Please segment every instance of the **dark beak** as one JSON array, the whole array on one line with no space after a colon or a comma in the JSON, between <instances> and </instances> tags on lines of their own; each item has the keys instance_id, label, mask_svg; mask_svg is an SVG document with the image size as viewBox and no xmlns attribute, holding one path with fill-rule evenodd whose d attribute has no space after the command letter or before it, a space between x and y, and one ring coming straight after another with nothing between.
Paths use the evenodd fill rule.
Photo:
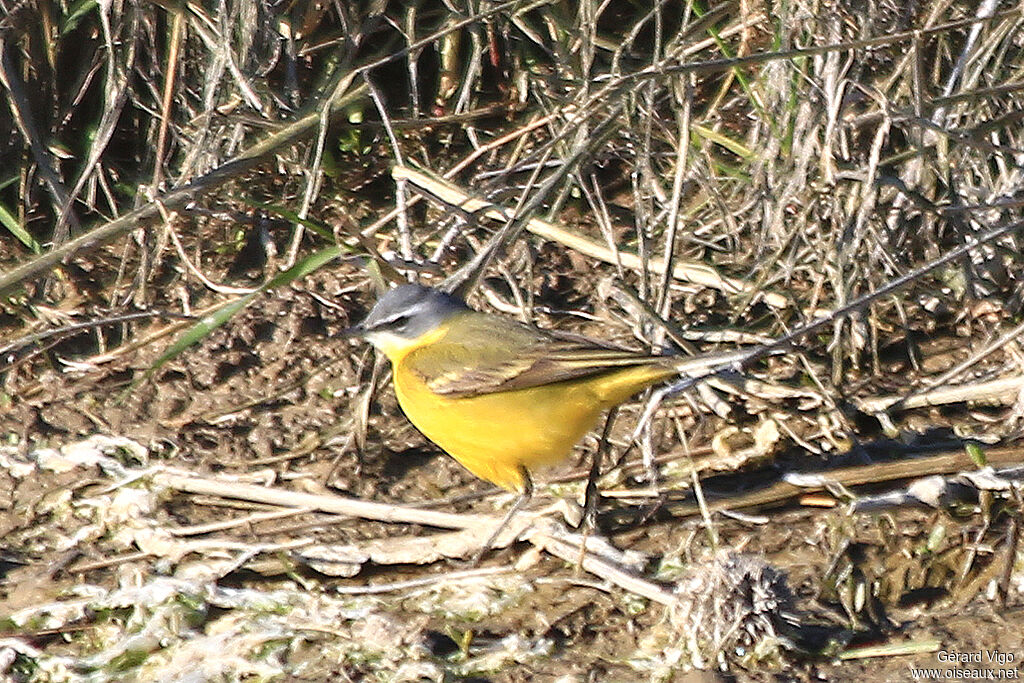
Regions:
<instances>
[{"instance_id":1,"label":"dark beak","mask_svg":"<svg viewBox=\"0 0 1024 683\"><path fill-rule=\"evenodd\" d=\"M366 331L365 325L361 322L342 330L338 335L343 338L361 338L365 335Z\"/></svg>"}]
</instances>

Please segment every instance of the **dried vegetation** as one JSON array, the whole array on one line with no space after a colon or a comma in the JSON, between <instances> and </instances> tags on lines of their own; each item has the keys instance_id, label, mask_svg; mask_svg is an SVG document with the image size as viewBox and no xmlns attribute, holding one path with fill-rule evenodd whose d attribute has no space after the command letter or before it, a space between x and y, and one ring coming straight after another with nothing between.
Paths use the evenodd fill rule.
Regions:
<instances>
[{"instance_id":1,"label":"dried vegetation","mask_svg":"<svg viewBox=\"0 0 1024 683\"><path fill-rule=\"evenodd\" d=\"M1023 657L1019 550L1021 450L1020 248L1024 13L1009 0L723 2L271 3L254 0L179 3L0 1L0 188L0 571L0 670L17 680L465 679L672 680L693 667L762 676L907 678L907 666L938 666L937 650L1012 654L989 668L1016 668ZM367 310L374 281L411 276L432 283L485 266L474 306L643 348L683 351L766 344L819 320L791 346L677 396L623 407L611 431L597 529L588 537L571 529L588 467L550 474L534 514L523 515L480 569L460 568L509 502L440 456L403 420L387 385L386 366L335 334Z\"/></svg>"}]
</instances>

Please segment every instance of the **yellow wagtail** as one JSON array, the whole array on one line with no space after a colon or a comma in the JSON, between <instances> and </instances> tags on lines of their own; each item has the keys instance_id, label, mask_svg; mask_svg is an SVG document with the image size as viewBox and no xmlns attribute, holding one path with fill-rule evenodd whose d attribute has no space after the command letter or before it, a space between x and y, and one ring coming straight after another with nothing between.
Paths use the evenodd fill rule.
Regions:
<instances>
[{"instance_id":1,"label":"yellow wagtail","mask_svg":"<svg viewBox=\"0 0 1024 683\"><path fill-rule=\"evenodd\" d=\"M514 321L470 309L464 302L439 290L409 283L385 292L364 321L349 329L349 334L367 339L391 361L397 398L407 417L420 431L478 477L522 495L509 512L509 517L529 498L532 488L530 473L537 468L566 460L577 442L595 426L601 414L648 387L678 374L696 374L747 357L748 351L688 358L646 355L584 338L546 331Z\"/></svg>"}]
</instances>

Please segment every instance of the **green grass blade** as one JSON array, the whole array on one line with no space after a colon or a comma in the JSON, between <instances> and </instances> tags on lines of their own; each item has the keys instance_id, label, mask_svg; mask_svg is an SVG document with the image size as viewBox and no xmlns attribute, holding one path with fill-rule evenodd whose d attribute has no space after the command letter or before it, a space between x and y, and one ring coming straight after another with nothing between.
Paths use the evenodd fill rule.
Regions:
<instances>
[{"instance_id":1,"label":"green grass blade","mask_svg":"<svg viewBox=\"0 0 1024 683\"><path fill-rule=\"evenodd\" d=\"M725 135L705 126L694 124L691 127L692 132L722 147L743 159L747 160L752 159L755 155L753 151L741 143L732 139Z\"/></svg>"},{"instance_id":2,"label":"green grass blade","mask_svg":"<svg viewBox=\"0 0 1024 683\"><path fill-rule=\"evenodd\" d=\"M0 223L26 246L36 254L42 253L42 247L23 227L12 213L2 204L0 204Z\"/></svg>"}]
</instances>

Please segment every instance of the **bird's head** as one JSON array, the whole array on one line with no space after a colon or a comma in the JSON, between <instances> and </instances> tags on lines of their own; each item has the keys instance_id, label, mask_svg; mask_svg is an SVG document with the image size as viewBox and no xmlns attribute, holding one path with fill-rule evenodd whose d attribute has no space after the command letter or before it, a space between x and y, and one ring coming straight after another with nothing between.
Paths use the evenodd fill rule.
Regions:
<instances>
[{"instance_id":1,"label":"bird's head","mask_svg":"<svg viewBox=\"0 0 1024 683\"><path fill-rule=\"evenodd\" d=\"M435 333L441 331L453 316L469 309L462 301L439 290L416 284L406 284L391 289L381 296L365 319L347 330L346 335L364 338L393 360L423 343Z\"/></svg>"}]
</instances>

